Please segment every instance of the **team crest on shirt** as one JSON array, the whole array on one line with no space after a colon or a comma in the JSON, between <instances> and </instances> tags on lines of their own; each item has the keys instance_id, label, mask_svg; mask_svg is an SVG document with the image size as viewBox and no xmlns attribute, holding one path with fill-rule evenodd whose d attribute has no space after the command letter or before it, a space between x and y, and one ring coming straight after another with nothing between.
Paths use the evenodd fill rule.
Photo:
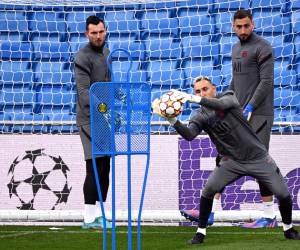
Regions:
<instances>
[{"instance_id":1,"label":"team crest on shirt","mask_svg":"<svg viewBox=\"0 0 300 250\"><path fill-rule=\"evenodd\" d=\"M224 118L225 114L225 112L223 111L216 111L217 116L221 118Z\"/></svg>"},{"instance_id":2,"label":"team crest on shirt","mask_svg":"<svg viewBox=\"0 0 300 250\"><path fill-rule=\"evenodd\" d=\"M248 51L241 51L241 57L247 57L248 55Z\"/></svg>"}]
</instances>

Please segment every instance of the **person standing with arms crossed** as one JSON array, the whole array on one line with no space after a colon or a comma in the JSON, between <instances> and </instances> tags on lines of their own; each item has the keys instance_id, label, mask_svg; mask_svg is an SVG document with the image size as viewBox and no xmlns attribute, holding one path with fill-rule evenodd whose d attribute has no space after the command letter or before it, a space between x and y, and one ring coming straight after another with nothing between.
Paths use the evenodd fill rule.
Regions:
<instances>
[{"instance_id":1,"label":"person standing with arms crossed","mask_svg":"<svg viewBox=\"0 0 300 250\"><path fill-rule=\"evenodd\" d=\"M75 68L75 78L77 90L76 122L78 127L81 140L83 147L86 164L86 175L83 188L84 198L84 221L82 225L82 229L97 228L103 228L103 219L101 216L100 206L93 168L92 157L90 118L90 109L89 90L91 85L95 82L110 82L111 78L106 61L110 51L105 47L106 33L106 29L104 21L96 16L89 16L86 20L86 29L85 34L89 41L89 43L84 47L80 49L76 56L74 64ZM98 157L96 160L100 183L103 202L107 201L106 200L109 184L110 162L110 156L104 156L102 157ZM111 222L107 221L106 225L107 229L112 227Z\"/></svg>"},{"instance_id":2,"label":"person standing with arms crossed","mask_svg":"<svg viewBox=\"0 0 300 250\"><path fill-rule=\"evenodd\" d=\"M256 133L260 141L263 143L268 151L269 145L274 116L274 108L273 104L274 96L274 59L273 50L270 44L264 39L253 32L255 26L253 20L250 10L239 10L234 13L233 28L239 40L233 47L232 52L232 80L229 89L234 91L239 102L243 109L244 115ZM277 226L276 216L275 218L273 195L263 184L258 181L259 187L263 202L264 213L263 217L253 222L242 225L245 228L258 228L269 227L273 228ZM198 221L198 217L199 211L182 211L182 215L188 219L194 221ZM213 208L208 221L208 225L214 224L214 217L215 205L220 198L221 194L217 193L214 198ZM217 156L217 167L221 156Z\"/></svg>"}]
</instances>

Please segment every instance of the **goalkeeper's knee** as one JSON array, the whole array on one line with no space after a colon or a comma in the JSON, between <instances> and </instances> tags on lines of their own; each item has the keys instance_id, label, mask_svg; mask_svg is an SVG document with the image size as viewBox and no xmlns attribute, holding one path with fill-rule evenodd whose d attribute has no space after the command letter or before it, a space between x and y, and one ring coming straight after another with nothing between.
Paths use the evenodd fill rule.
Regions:
<instances>
[{"instance_id":1,"label":"goalkeeper's knee","mask_svg":"<svg viewBox=\"0 0 300 250\"><path fill-rule=\"evenodd\" d=\"M219 192L217 189L212 186L210 186L206 185L203 190L202 192L202 196L208 199L213 199L215 194Z\"/></svg>"}]
</instances>

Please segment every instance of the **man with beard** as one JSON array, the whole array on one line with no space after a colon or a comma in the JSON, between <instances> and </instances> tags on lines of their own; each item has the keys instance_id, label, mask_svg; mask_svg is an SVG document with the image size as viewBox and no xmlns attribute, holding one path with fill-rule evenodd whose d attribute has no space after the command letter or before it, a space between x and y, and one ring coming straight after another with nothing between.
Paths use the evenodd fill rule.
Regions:
<instances>
[{"instance_id":1,"label":"man with beard","mask_svg":"<svg viewBox=\"0 0 300 250\"><path fill-rule=\"evenodd\" d=\"M96 82L110 82L111 79L106 61L110 51L105 47L106 33L106 29L104 21L96 16L89 16L86 20L86 29L85 34L89 41L89 43L84 47L80 49L75 58L75 76L77 91L77 113L76 122L78 127L81 140L83 147L86 164L86 175L83 188L85 206L84 207L84 221L82 225L82 229L97 228L103 228L103 218L101 217L100 206L93 168L92 157L91 135L90 120L90 109L89 90L91 85ZM110 156L103 156L96 159L97 166L103 201L106 201L109 184L110 162ZM106 228L111 228L111 223L107 221L106 224Z\"/></svg>"},{"instance_id":2,"label":"man with beard","mask_svg":"<svg viewBox=\"0 0 300 250\"><path fill-rule=\"evenodd\" d=\"M239 40L233 47L232 52L232 80L229 89L234 91L237 99L243 109L244 115L256 133L259 140L263 143L268 151L274 116L274 108L273 104L274 96L274 59L273 50L270 44L263 38L254 33L254 29L255 25L250 11L242 9L235 12L233 19L233 28ZM275 216L274 207L273 194L258 180L260 192L262 197L264 214L262 218L250 223L243 224L242 227L247 228L273 228L277 226L277 221ZM199 211L191 211L182 211L183 215L187 218L193 221L198 221L198 217ZM208 224L212 225L214 221L214 217L215 205L220 198L220 193L217 193L214 198L214 204L210 215ZM217 166L219 160L222 156L218 155Z\"/></svg>"},{"instance_id":3,"label":"man with beard","mask_svg":"<svg viewBox=\"0 0 300 250\"><path fill-rule=\"evenodd\" d=\"M251 12L248 10L238 10L234 15L234 19L233 28L239 40L233 47L232 52L232 69L233 77L229 88L234 91L238 100L244 111L245 116L261 141L268 151L269 147L270 137L274 118L274 60L273 49L269 43L265 39L253 32L255 25L253 21ZM251 223L245 224L241 227L250 228L261 228L263 227L272 228L277 226L277 222L275 217L273 195L261 182L258 182L260 191L262 197L264 214L263 217Z\"/></svg>"},{"instance_id":4,"label":"man with beard","mask_svg":"<svg viewBox=\"0 0 300 250\"><path fill-rule=\"evenodd\" d=\"M233 91L229 90L222 93L216 94L216 86L207 79L203 78L196 82L194 88L197 95L193 95L175 90L173 90L175 100L180 100L184 102L198 103L200 106L193 115L190 120L187 126L175 118L167 118L162 115L160 108L160 99L155 99L152 104L153 113L167 119L177 132L186 140L191 141L203 131L207 133L214 144L218 152L222 157L219 164L210 175L202 191L200 201L200 211L197 231L193 238L188 242L191 244L202 244L206 235L206 230L210 213L212 209L214 195L221 192L226 186L243 176L252 176L260 182L275 195L278 201L280 214L282 218L283 232L285 239L300 240L300 236L297 230L293 227L292 220L292 199L284 179L277 165L268 152L265 146L259 139L257 135L244 116L243 111Z\"/></svg>"}]
</instances>

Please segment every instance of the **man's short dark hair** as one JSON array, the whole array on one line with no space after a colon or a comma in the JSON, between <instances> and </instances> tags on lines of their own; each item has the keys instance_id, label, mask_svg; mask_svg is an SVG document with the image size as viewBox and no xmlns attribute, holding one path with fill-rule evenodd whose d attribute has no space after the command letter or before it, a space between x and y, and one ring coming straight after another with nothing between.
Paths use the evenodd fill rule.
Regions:
<instances>
[{"instance_id":1,"label":"man's short dark hair","mask_svg":"<svg viewBox=\"0 0 300 250\"><path fill-rule=\"evenodd\" d=\"M208 81L211 85L216 86L209 77L205 76L198 76L194 81L194 83L193 82L192 87L194 87L194 84L201 81L204 80Z\"/></svg>"},{"instance_id":2,"label":"man's short dark hair","mask_svg":"<svg viewBox=\"0 0 300 250\"><path fill-rule=\"evenodd\" d=\"M86 32L88 29L89 24L98 25L101 21L101 24L102 22L105 28L105 25L104 20L98 17L99 16L91 15L93 16L89 16L86 20Z\"/></svg>"},{"instance_id":3,"label":"man's short dark hair","mask_svg":"<svg viewBox=\"0 0 300 250\"><path fill-rule=\"evenodd\" d=\"M248 17L251 21L253 17L252 18L252 14L250 10L242 9L241 10L237 10L234 15L234 22L237 19L242 19Z\"/></svg>"}]
</instances>

